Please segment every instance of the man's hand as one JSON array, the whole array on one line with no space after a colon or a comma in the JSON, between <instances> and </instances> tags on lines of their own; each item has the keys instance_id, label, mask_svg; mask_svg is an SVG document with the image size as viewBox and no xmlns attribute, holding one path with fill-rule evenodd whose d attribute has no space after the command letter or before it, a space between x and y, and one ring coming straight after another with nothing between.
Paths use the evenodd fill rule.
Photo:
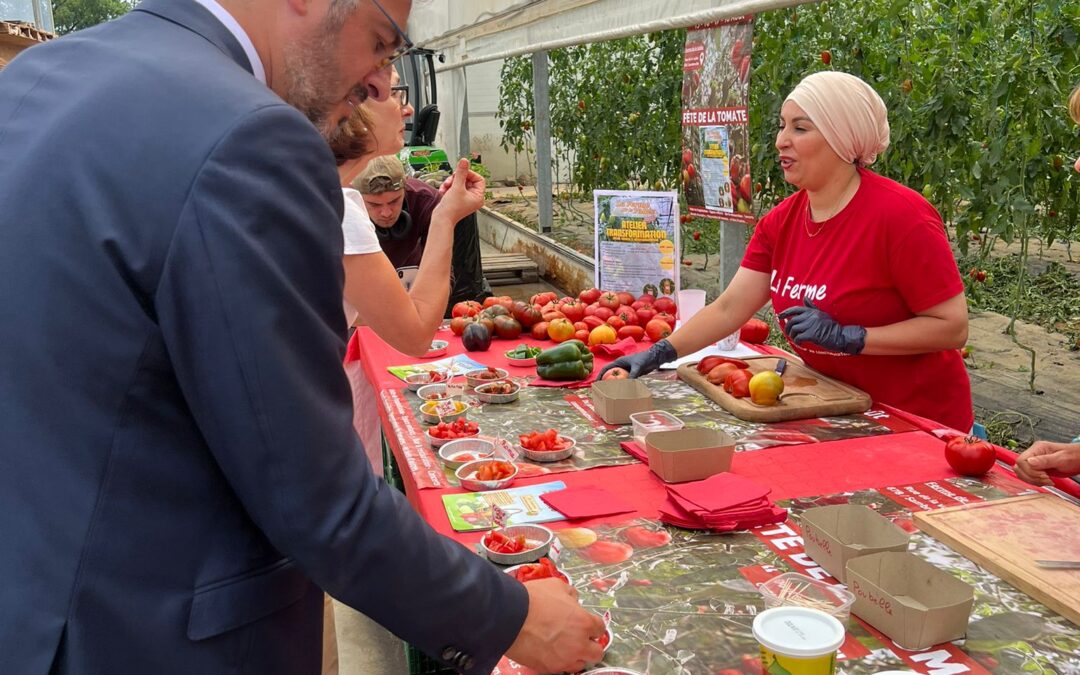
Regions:
<instances>
[{"instance_id":1,"label":"man's hand","mask_svg":"<svg viewBox=\"0 0 1080 675\"><path fill-rule=\"evenodd\" d=\"M486 183L483 177L469 169L470 165L467 159L461 158L453 174L449 176L440 188L439 192L443 195L436 209L447 217L449 221L455 224L462 219L475 212L484 205L484 198Z\"/></svg>"},{"instance_id":2,"label":"man's hand","mask_svg":"<svg viewBox=\"0 0 1080 675\"><path fill-rule=\"evenodd\" d=\"M605 627L600 617L583 609L577 602L577 591L558 579L544 579L525 583L529 596L529 610L521 630L506 655L516 662L542 673L577 672L603 659L603 649L597 641L605 634Z\"/></svg>"},{"instance_id":3,"label":"man's hand","mask_svg":"<svg viewBox=\"0 0 1080 675\"><path fill-rule=\"evenodd\" d=\"M806 298L802 306L791 307L783 311L778 315L783 330L793 343L800 346L805 343L812 343L831 351L855 355L861 353L865 345L866 329L860 326L845 326L840 324L827 313L816 307L810 299Z\"/></svg>"},{"instance_id":4,"label":"man's hand","mask_svg":"<svg viewBox=\"0 0 1080 675\"><path fill-rule=\"evenodd\" d=\"M1072 476L1080 474L1080 443L1067 444L1038 441L1018 456L1015 466L1016 473L1022 480L1036 485L1045 486L1052 484L1051 476Z\"/></svg>"}]
</instances>

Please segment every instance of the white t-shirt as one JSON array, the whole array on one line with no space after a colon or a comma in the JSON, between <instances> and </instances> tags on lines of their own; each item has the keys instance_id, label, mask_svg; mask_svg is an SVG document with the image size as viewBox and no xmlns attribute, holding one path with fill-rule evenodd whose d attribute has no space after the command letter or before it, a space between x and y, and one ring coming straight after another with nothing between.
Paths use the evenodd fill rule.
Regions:
<instances>
[{"instance_id":1,"label":"white t-shirt","mask_svg":"<svg viewBox=\"0 0 1080 675\"><path fill-rule=\"evenodd\" d=\"M362 196L357 190L350 188L342 188L344 200L344 214L342 224L344 243L344 255L355 255L377 253L382 250L378 240L374 225L367 212ZM347 321L347 325L351 326L356 322L358 311L347 302L342 300Z\"/></svg>"}]
</instances>

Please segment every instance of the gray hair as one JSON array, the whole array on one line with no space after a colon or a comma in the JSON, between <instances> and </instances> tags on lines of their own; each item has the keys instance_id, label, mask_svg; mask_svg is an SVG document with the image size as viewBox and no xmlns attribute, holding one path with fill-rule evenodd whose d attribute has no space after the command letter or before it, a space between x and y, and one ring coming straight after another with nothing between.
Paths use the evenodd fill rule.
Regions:
<instances>
[{"instance_id":1,"label":"gray hair","mask_svg":"<svg viewBox=\"0 0 1080 675\"><path fill-rule=\"evenodd\" d=\"M334 31L340 30L347 18L355 12L361 0L332 0L325 21L325 26Z\"/></svg>"}]
</instances>

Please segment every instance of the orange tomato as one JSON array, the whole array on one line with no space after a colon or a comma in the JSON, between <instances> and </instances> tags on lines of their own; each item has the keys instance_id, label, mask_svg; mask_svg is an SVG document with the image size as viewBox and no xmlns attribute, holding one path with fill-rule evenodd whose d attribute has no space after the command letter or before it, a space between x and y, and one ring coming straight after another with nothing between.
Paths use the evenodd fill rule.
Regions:
<instances>
[{"instance_id":1,"label":"orange tomato","mask_svg":"<svg viewBox=\"0 0 1080 675\"><path fill-rule=\"evenodd\" d=\"M617 336L616 329L609 325L602 325L592 329L588 336L588 342L589 346L593 346L603 344L614 344L617 340Z\"/></svg>"},{"instance_id":2,"label":"orange tomato","mask_svg":"<svg viewBox=\"0 0 1080 675\"><path fill-rule=\"evenodd\" d=\"M556 318L549 323L547 329L548 336L556 343L560 343L573 338L576 331L572 323L568 320L564 318Z\"/></svg>"}]
</instances>

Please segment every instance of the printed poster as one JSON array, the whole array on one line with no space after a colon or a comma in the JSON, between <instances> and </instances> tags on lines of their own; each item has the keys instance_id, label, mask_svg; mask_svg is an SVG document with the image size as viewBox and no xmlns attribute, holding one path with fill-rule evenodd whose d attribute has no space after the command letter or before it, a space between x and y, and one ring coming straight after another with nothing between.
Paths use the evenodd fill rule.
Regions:
<instances>
[{"instance_id":1,"label":"printed poster","mask_svg":"<svg viewBox=\"0 0 1080 675\"><path fill-rule=\"evenodd\" d=\"M753 16L745 16L689 29L684 52L682 181L689 212L694 216L752 223L753 184L750 173L748 98L753 29Z\"/></svg>"},{"instance_id":2,"label":"printed poster","mask_svg":"<svg viewBox=\"0 0 1080 675\"><path fill-rule=\"evenodd\" d=\"M601 191L594 191L595 221L596 287L617 292L626 291L636 296L648 292L656 297L675 295L679 285L680 240L678 197L676 192Z\"/></svg>"}]
</instances>

